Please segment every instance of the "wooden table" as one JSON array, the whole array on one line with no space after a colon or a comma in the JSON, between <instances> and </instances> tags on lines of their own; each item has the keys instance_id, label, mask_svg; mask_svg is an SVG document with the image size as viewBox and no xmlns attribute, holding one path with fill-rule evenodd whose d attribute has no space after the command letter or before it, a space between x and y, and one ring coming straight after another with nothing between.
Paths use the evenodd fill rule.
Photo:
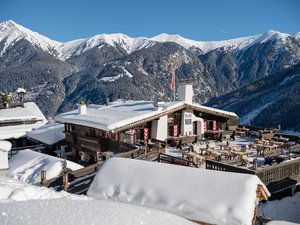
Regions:
<instances>
[{"instance_id":1,"label":"wooden table","mask_svg":"<svg viewBox=\"0 0 300 225\"><path fill-rule=\"evenodd\" d=\"M235 134L236 133L238 135L243 136L247 136L250 129L243 127L237 127L236 130Z\"/></svg>"}]
</instances>

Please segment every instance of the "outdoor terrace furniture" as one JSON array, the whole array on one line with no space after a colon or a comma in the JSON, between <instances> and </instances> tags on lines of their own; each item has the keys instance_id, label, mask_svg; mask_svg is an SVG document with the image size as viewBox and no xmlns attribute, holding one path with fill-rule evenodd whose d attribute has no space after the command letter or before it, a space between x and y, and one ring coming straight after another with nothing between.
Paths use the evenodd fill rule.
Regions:
<instances>
[{"instance_id":1,"label":"outdoor terrace furniture","mask_svg":"<svg viewBox=\"0 0 300 225\"><path fill-rule=\"evenodd\" d=\"M186 155L186 159L193 162L198 166L203 165L205 161L206 158L205 157L198 154L194 152L186 152L188 153L183 153L183 159Z\"/></svg>"},{"instance_id":2,"label":"outdoor terrace furniture","mask_svg":"<svg viewBox=\"0 0 300 225\"><path fill-rule=\"evenodd\" d=\"M274 136L276 134L275 132L277 131L273 130L260 130L259 133L260 131L260 136L262 139L271 140Z\"/></svg>"},{"instance_id":3,"label":"outdoor terrace furniture","mask_svg":"<svg viewBox=\"0 0 300 225\"><path fill-rule=\"evenodd\" d=\"M247 136L250 129L243 127L237 127L235 133L236 135L243 136Z\"/></svg>"},{"instance_id":4,"label":"outdoor terrace furniture","mask_svg":"<svg viewBox=\"0 0 300 225\"><path fill-rule=\"evenodd\" d=\"M279 137L275 136L271 139L278 142L280 142L284 143L289 141L289 138L285 138L280 135Z\"/></svg>"},{"instance_id":5,"label":"outdoor terrace furniture","mask_svg":"<svg viewBox=\"0 0 300 225\"><path fill-rule=\"evenodd\" d=\"M274 144L270 145L265 145L257 144L257 153L258 155L262 155L264 157L272 156L276 156L281 154L281 150L279 145Z\"/></svg>"}]
</instances>

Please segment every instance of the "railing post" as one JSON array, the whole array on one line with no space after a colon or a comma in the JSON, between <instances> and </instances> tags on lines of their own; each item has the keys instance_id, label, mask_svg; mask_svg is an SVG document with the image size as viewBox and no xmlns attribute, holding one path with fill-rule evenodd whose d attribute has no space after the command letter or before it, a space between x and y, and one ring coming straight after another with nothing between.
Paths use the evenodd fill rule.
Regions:
<instances>
[{"instance_id":1,"label":"railing post","mask_svg":"<svg viewBox=\"0 0 300 225\"><path fill-rule=\"evenodd\" d=\"M43 187L46 181L46 172L47 171L43 170L41 172L41 184Z\"/></svg>"},{"instance_id":2,"label":"railing post","mask_svg":"<svg viewBox=\"0 0 300 225\"><path fill-rule=\"evenodd\" d=\"M64 173L63 176L63 187L66 192L69 186L68 177L68 173Z\"/></svg>"}]
</instances>

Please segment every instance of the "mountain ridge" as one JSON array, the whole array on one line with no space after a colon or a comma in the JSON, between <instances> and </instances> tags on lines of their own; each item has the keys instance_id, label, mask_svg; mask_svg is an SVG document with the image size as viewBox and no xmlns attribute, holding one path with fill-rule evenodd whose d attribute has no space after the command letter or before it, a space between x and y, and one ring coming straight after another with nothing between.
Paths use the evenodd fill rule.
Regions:
<instances>
[{"instance_id":1,"label":"mountain ridge","mask_svg":"<svg viewBox=\"0 0 300 225\"><path fill-rule=\"evenodd\" d=\"M199 48L204 53L220 48L230 48L245 49L257 43L262 43L272 39L283 39L287 37L293 37L298 39L300 35L300 32L293 35L282 33L278 31L270 30L266 33L243 37L242 37L219 41L198 41L185 38L177 34L169 34L163 33L150 38L144 37L139 37L133 38L121 33L103 34L98 34L90 37L72 40L71 41L63 42L56 41L49 38L20 25L11 20L0 23L0 41L4 39L7 35L3 34L5 30L14 29L16 28L20 32L15 39L9 41L8 45L14 44L14 42L23 38L24 38L32 42L51 54L62 60L65 60L71 57L82 53L94 47L99 47L104 44L107 44L114 47L117 45L121 46L128 54L140 49L150 47L159 42L163 43L168 42L173 42L178 44L185 48ZM1 51L0 55L3 55L5 48Z\"/></svg>"}]
</instances>

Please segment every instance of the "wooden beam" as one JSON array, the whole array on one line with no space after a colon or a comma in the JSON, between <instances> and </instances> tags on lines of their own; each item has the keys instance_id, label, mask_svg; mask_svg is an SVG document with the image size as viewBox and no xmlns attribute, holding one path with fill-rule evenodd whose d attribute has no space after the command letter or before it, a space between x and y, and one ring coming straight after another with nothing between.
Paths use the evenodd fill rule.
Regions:
<instances>
[{"instance_id":1,"label":"wooden beam","mask_svg":"<svg viewBox=\"0 0 300 225\"><path fill-rule=\"evenodd\" d=\"M260 200L258 201L266 200L264 201L268 201L268 196L265 190L262 185L258 185L257 188L256 194L258 199Z\"/></svg>"}]
</instances>

